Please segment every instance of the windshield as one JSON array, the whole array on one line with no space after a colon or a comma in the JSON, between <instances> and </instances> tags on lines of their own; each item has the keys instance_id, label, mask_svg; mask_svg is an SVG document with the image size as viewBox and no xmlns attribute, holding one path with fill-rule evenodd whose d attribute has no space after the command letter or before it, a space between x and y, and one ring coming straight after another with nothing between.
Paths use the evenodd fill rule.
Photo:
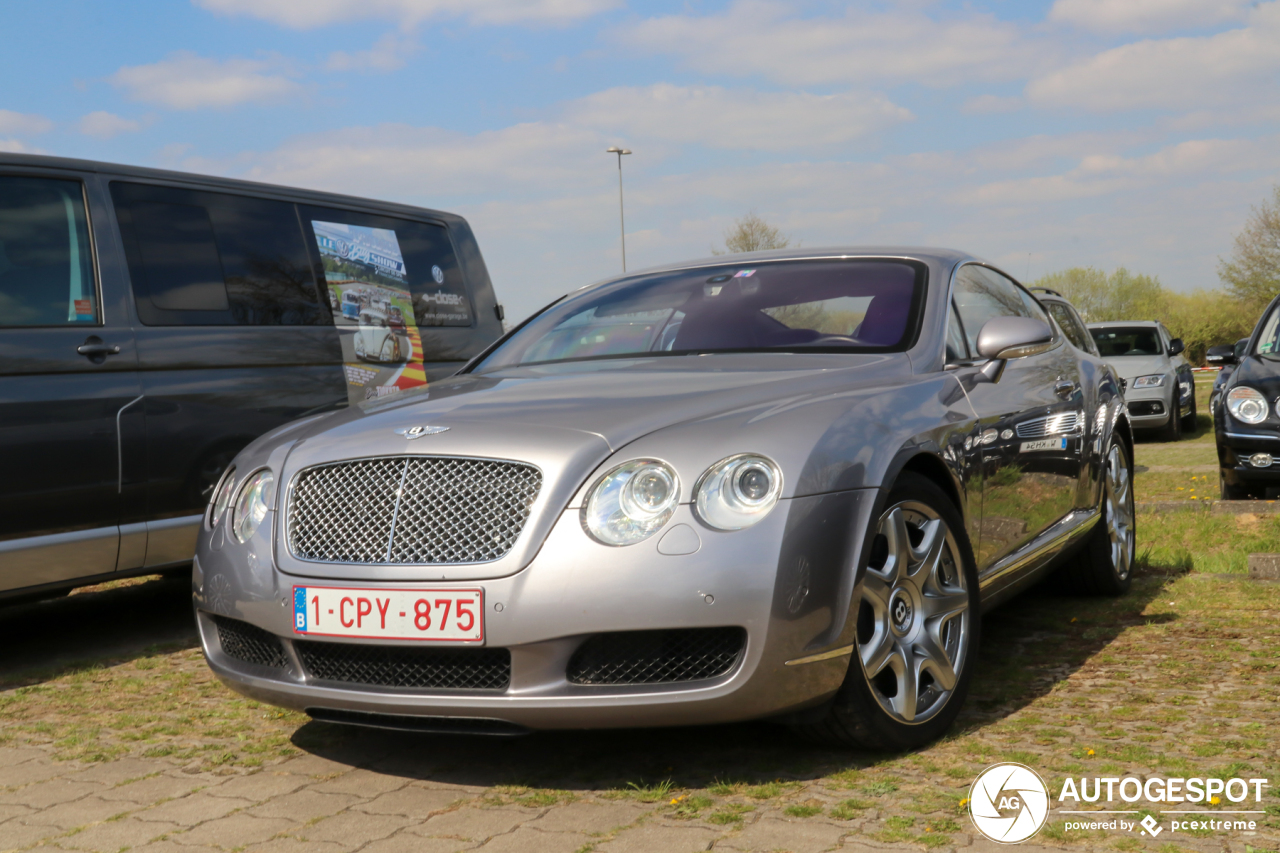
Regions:
<instances>
[{"instance_id":1,"label":"windshield","mask_svg":"<svg viewBox=\"0 0 1280 853\"><path fill-rule=\"evenodd\" d=\"M1270 312L1264 321L1258 339L1255 354L1275 357L1280 355L1280 302Z\"/></svg>"},{"instance_id":2,"label":"windshield","mask_svg":"<svg viewBox=\"0 0 1280 853\"><path fill-rule=\"evenodd\" d=\"M1157 330L1152 327L1105 327L1089 329L1102 357L1145 356L1161 355L1163 352Z\"/></svg>"},{"instance_id":3,"label":"windshield","mask_svg":"<svg viewBox=\"0 0 1280 853\"><path fill-rule=\"evenodd\" d=\"M923 296L925 267L917 262L872 260L819 260L758 263L755 267L728 264L627 279L560 301L530 321L484 360L476 369L477 373L513 365L573 360L731 351L797 351L879 352L904 350L910 342Z\"/></svg>"}]
</instances>

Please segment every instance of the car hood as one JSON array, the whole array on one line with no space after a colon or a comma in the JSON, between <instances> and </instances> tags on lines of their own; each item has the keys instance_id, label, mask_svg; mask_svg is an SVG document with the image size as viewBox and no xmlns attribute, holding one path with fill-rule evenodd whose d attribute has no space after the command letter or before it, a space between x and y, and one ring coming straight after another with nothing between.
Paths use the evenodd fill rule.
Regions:
<instances>
[{"instance_id":1,"label":"car hood","mask_svg":"<svg viewBox=\"0 0 1280 853\"><path fill-rule=\"evenodd\" d=\"M1272 405L1280 394L1280 358L1252 355L1243 358L1227 380L1231 387L1246 385L1257 390L1265 396Z\"/></svg>"},{"instance_id":2,"label":"car hood","mask_svg":"<svg viewBox=\"0 0 1280 853\"><path fill-rule=\"evenodd\" d=\"M1128 356L1112 357L1107 360L1122 379L1132 379L1139 376L1151 374L1164 374L1170 372L1171 368L1168 362L1164 357L1157 355L1153 356Z\"/></svg>"},{"instance_id":3,"label":"car hood","mask_svg":"<svg viewBox=\"0 0 1280 853\"><path fill-rule=\"evenodd\" d=\"M765 401L800 398L834 389L881 381L911 371L906 355L752 354L585 361L506 369L493 373L455 376L403 395L366 402L315 423L303 434L352 444L371 440L380 445L389 434L402 448L405 440L394 431L415 426L447 426L460 433L478 429L501 429L516 442L524 429L565 430L598 438L611 452L652 431L685 421ZM450 444L460 436L441 436L431 446Z\"/></svg>"}]
</instances>

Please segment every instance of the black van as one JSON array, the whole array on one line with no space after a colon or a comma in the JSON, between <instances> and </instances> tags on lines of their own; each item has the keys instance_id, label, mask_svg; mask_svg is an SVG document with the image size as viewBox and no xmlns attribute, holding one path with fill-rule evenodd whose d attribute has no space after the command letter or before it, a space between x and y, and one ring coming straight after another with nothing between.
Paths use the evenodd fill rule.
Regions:
<instances>
[{"instance_id":1,"label":"black van","mask_svg":"<svg viewBox=\"0 0 1280 853\"><path fill-rule=\"evenodd\" d=\"M35 595L190 562L203 507L223 468L244 444L276 425L312 413L418 387L453 372L502 334L502 312L471 229L460 216L401 205L233 180L51 157L0 153L0 599Z\"/></svg>"}]
</instances>

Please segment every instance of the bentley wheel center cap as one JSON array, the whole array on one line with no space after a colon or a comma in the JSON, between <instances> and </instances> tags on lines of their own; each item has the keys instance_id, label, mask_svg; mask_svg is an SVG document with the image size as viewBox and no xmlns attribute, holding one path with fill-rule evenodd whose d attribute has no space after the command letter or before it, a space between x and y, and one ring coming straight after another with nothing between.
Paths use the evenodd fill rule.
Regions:
<instances>
[{"instance_id":1,"label":"bentley wheel center cap","mask_svg":"<svg viewBox=\"0 0 1280 853\"><path fill-rule=\"evenodd\" d=\"M900 590L891 598L890 611L890 618L894 631L900 635L906 634L912 626L914 609L908 595Z\"/></svg>"}]
</instances>

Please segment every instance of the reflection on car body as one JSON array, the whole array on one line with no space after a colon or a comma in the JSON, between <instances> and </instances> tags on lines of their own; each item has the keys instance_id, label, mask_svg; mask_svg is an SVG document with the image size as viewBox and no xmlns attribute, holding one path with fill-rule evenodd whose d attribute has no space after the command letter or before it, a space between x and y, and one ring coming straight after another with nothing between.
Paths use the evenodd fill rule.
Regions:
<instances>
[{"instance_id":1,"label":"reflection on car body","mask_svg":"<svg viewBox=\"0 0 1280 853\"><path fill-rule=\"evenodd\" d=\"M197 555L194 598L205 655L216 674L238 691L327 720L404 729L514 733L530 729L684 724L774 717L831 742L906 750L941 734L958 713L974 668L981 613L1056 570L1083 592L1119 594L1129 586L1134 549L1131 436L1116 374L1102 360L1067 343L1036 298L994 267L952 251L890 248L763 253L655 268L579 290L532 317L448 381L277 430L241 452L209 508Z\"/></svg>"}]
</instances>

